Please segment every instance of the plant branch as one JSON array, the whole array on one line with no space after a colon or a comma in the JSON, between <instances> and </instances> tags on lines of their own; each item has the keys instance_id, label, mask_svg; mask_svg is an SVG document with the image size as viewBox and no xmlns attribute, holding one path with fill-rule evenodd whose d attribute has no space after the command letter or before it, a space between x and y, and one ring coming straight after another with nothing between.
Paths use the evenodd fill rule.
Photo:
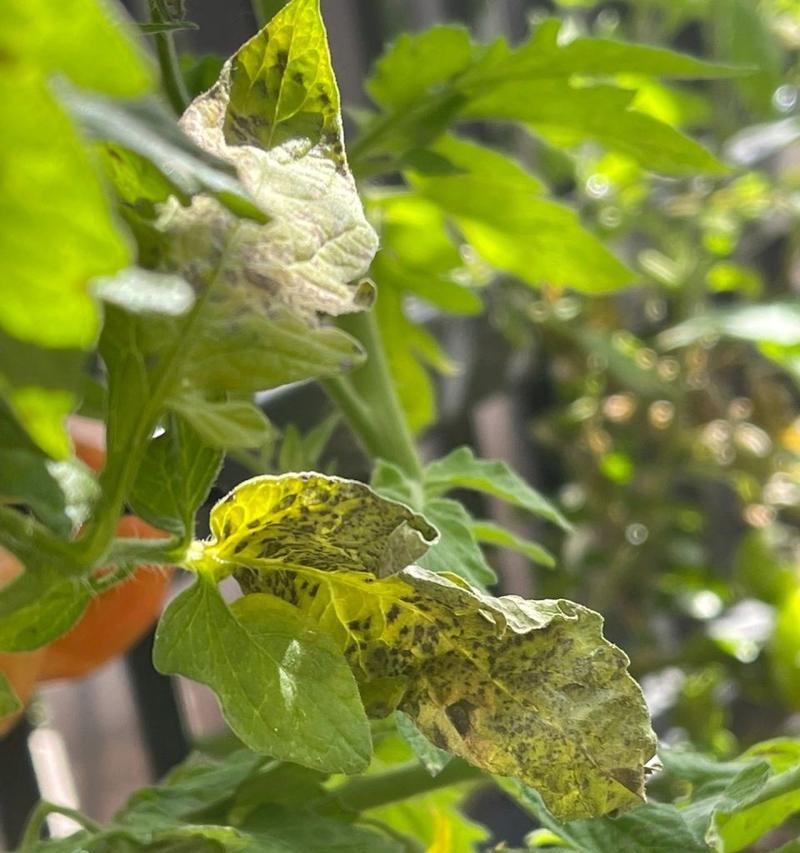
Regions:
<instances>
[{"instance_id":1,"label":"plant branch","mask_svg":"<svg viewBox=\"0 0 800 853\"><path fill-rule=\"evenodd\" d=\"M92 832L100 832L103 827L78 811L68 807L59 805L42 799L37 805L31 814L25 829L19 848L19 853L28 853L35 850L40 838L43 825L50 814L59 814L69 818L77 823L85 829Z\"/></svg>"},{"instance_id":2,"label":"plant branch","mask_svg":"<svg viewBox=\"0 0 800 853\"><path fill-rule=\"evenodd\" d=\"M24 556L32 552L57 558L67 566L74 562L74 555L69 543L59 539L33 517L10 507L0 506L0 544L25 562Z\"/></svg>"},{"instance_id":3,"label":"plant branch","mask_svg":"<svg viewBox=\"0 0 800 853\"><path fill-rule=\"evenodd\" d=\"M189 104L191 100L182 75L172 33L165 31L154 34L157 55L162 77L165 92L176 114L181 115ZM149 4L151 21L156 24L169 22L169 16L159 0L150 0Z\"/></svg>"},{"instance_id":4,"label":"plant branch","mask_svg":"<svg viewBox=\"0 0 800 853\"><path fill-rule=\"evenodd\" d=\"M350 426L371 454L398 465L407 475L416 480L422 478L422 465L391 375L376 318L373 312L364 312L339 318L339 326L361 342L367 354L366 363L354 371L346 379L328 380L323 386L342 411Z\"/></svg>"},{"instance_id":5,"label":"plant branch","mask_svg":"<svg viewBox=\"0 0 800 853\"><path fill-rule=\"evenodd\" d=\"M346 808L360 812L376 808L428 792L460 783L480 780L486 778L483 771L460 759L453 759L438 775L433 776L416 761L378 774L361 776L350 779L330 792L329 798Z\"/></svg>"}]
</instances>

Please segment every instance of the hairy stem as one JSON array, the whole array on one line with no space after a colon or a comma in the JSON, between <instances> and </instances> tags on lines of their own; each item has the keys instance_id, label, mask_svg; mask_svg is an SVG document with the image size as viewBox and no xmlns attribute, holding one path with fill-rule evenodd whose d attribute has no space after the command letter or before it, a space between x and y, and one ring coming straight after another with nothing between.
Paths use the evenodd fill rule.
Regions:
<instances>
[{"instance_id":1,"label":"hairy stem","mask_svg":"<svg viewBox=\"0 0 800 853\"><path fill-rule=\"evenodd\" d=\"M464 782L478 781L485 777L484 772L460 759L453 759L438 775L433 776L416 761L379 774L362 776L352 778L330 792L330 798L348 809L360 812L379 807L431 791Z\"/></svg>"},{"instance_id":2,"label":"hairy stem","mask_svg":"<svg viewBox=\"0 0 800 853\"><path fill-rule=\"evenodd\" d=\"M190 98L180 68L172 32L159 32L154 35L157 56L161 72L164 90L171 105L178 115L182 114L190 102ZM165 23L169 22L169 17L159 0L149 0L150 14L152 23Z\"/></svg>"},{"instance_id":3,"label":"hairy stem","mask_svg":"<svg viewBox=\"0 0 800 853\"><path fill-rule=\"evenodd\" d=\"M420 480L422 476L421 462L391 375L376 318L372 311L340 317L339 326L360 341L367 354L366 363L344 379L328 380L323 386L341 410L351 428L371 454L395 464L413 479Z\"/></svg>"},{"instance_id":4,"label":"hairy stem","mask_svg":"<svg viewBox=\"0 0 800 853\"><path fill-rule=\"evenodd\" d=\"M32 812L25 829L19 848L19 853L29 853L35 849L39 841L43 825L50 814L59 814L71 819L87 830L94 832L98 832L102 830L101 826L80 812L73 809L55 804L45 800L41 800Z\"/></svg>"}]
</instances>

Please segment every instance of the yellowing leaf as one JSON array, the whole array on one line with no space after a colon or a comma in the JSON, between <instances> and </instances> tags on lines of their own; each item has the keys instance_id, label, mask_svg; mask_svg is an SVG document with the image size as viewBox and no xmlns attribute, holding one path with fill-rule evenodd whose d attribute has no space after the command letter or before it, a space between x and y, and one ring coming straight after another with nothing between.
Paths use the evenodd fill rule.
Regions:
<instances>
[{"instance_id":1,"label":"yellowing leaf","mask_svg":"<svg viewBox=\"0 0 800 853\"><path fill-rule=\"evenodd\" d=\"M212 510L211 525L214 539L197 558L197 569L235 575L246 594L269 593L293 605L323 631L345 655L357 679L369 715L383 717L399 707L433 743L495 773L513 776L537 788L553 813L563 819L592 816L630 807L643 799L643 766L656 749L641 691L627 673L627 657L602 637L600 615L568 601L529 602L514 596L493 599L453 575L440 576L415 566L394 574L413 549L417 556L431 539L429 526L402 505L381 499L361 484L311 474L257 479L240 486Z\"/></svg>"},{"instance_id":2,"label":"yellowing leaf","mask_svg":"<svg viewBox=\"0 0 800 853\"><path fill-rule=\"evenodd\" d=\"M380 498L367 486L358 482L311 473L259 477L243 483L218 504L211 518L211 530L217 542L208 549L215 559L225 562L257 560L276 569L300 565L326 571L346 570L370 572L380 577L396 573L422 555L438 535L434 527L402 504Z\"/></svg>"},{"instance_id":3,"label":"yellowing leaf","mask_svg":"<svg viewBox=\"0 0 800 853\"><path fill-rule=\"evenodd\" d=\"M248 42L224 65L218 83L191 104L180 121L184 130L200 147L236 166L239 179L271 221L264 225L251 221L239 222L213 198L196 197L187 209L174 202L162 213L161 226L174 239L173 262L189 266L194 278L221 280L246 303L271 309L283 304L303 316L321 312L333 315L359 310L371 302L372 286L350 283L364 275L377 248L377 237L366 220L345 158L338 93L317 0L293 0L259 33Z\"/></svg>"}]
</instances>

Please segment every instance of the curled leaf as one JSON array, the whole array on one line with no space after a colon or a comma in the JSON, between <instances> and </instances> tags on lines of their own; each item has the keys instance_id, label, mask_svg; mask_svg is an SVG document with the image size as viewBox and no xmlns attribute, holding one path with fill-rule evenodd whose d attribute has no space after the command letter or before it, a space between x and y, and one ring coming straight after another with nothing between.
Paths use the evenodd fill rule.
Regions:
<instances>
[{"instance_id":1,"label":"curled leaf","mask_svg":"<svg viewBox=\"0 0 800 853\"><path fill-rule=\"evenodd\" d=\"M434 527L402 504L381 498L363 483L311 473L258 477L241 484L216 506L211 517L211 531L217 541L207 550L215 559L225 562L257 560L276 568L306 566L325 571L349 570L369 572L381 577L395 573L422 556L438 535Z\"/></svg>"},{"instance_id":2,"label":"curled leaf","mask_svg":"<svg viewBox=\"0 0 800 853\"><path fill-rule=\"evenodd\" d=\"M416 566L397 571L415 548L431 541L432 528L402 505L379 498L364 485L313 474L260 478L240 486L212 510L211 525L215 540L207 545L202 560L219 574L234 574L246 595L268 593L290 603L328 635L345 656L357 680L368 714L379 717L398 709L406 713L433 743L494 773L515 777L539 790L549 809L561 819L588 817L624 809L643 801L644 765L656 749L642 693L627 672L627 656L602 637L602 617L569 601L526 601L515 596L491 598L454 575L438 575ZM397 548L398 530L414 533Z\"/></svg>"},{"instance_id":3,"label":"curled leaf","mask_svg":"<svg viewBox=\"0 0 800 853\"><path fill-rule=\"evenodd\" d=\"M265 225L250 221L239 222L214 199L196 196L187 208L174 201L162 213L161 225L175 240L173 260L193 267L194 277L214 275L248 302L274 307L282 305L306 317L320 311L331 316L363 309L372 301L372 286L359 281L368 268L377 247L377 237L366 220L344 152L339 96L331 65L325 31L316 0L294 0L225 64L216 84L188 107L180 122L184 131L203 149L234 165L241 183L271 220ZM197 247L204 247L197 267Z\"/></svg>"}]
</instances>

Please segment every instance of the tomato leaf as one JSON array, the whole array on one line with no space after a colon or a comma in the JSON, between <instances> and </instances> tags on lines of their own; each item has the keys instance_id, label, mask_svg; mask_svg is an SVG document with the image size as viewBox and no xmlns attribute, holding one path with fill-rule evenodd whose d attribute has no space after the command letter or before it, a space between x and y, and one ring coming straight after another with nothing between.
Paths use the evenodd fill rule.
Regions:
<instances>
[{"instance_id":1,"label":"tomato leaf","mask_svg":"<svg viewBox=\"0 0 800 853\"><path fill-rule=\"evenodd\" d=\"M26 562L26 568L18 577L0 587L0 651L27 651L42 647L67 632L78 620L88 605L91 596L89 586L82 578L62 572L43 563L33 555Z\"/></svg>"},{"instance_id":2,"label":"tomato leaf","mask_svg":"<svg viewBox=\"0 0 800 853\"><path fill-rule=\"evenodd\" d=\"M470 448L465 446L455 450L445 457L430 464L425 471L424 480L426 495L435 497L457 488L472 489L491 495L569 530L570 524L555 507L530 486L503 461L478 459Z\"/></svg>"},{"instance_id":3,"label":"tomato leaf","mask_svg":"<svg viewBox=\"0 0 800 853\"><path fill-rule=\"evenodd\" d=\"M181 673L213 688L230 727L252 750L328 772L358 772L368 766L371 750L369 729L353 676L331 640L293 607L270 596L248 596L227 607L212 582L202 577L169 606L157 630L154 660L156 667L163 673Z\"/></svg>"},{"instance_id":4,"label":"tomato leaf","mask_svg":"<svg viewBox=\"0 0 800 853\"><path fill-rule=\"evenodd\" d=\"M273 435L273 429L263 412L251 402L246 400L234 400L210 401L197 394L188 394L170 399L170 408L182 416L208 445L219 448L257 448L265 444Z\"/></svg>"},{"instance_id":5,"label":"tomato leaf","mask_svg":"<svg viewBox=\"0 0 800 853\"><path fill-rule=\"evenodd\" d=\"M153 525L182 537L194 535L194 515L206 498L220 470L223 455L219 449L208 446L196 430L180 417L173 417L163 434L151 440L139 469L129 501L137 514Z\"/></svg>"},{"instance_id":6,"label":"tomato leaf","mask_svg":"<svg viewBox=\"0 0 800 853\"><path fill-rule=\"evenodd\" d=\"M58 15L54 15L49 0L5 0L0 27L0 50L6 63L32 67L43 74L61 72L78 85L119 97L135 97L150 89L155 81L153 64L147 55L132 23L119 5L93 0L66 0L59 4Z\"/></svg>"},{"instance_id":7,"label":"tomato leaf","mask_svg":"<svg viewBox=\"0 0 800 853\"><path fill-rule=\"evenodd\" d=\"M532 561L548 568L553 568L557 565L554 556L539 544L523 538L504 527L488 520L473 520L470 525L470 530L477 541L484 545L493 545L517 552L527 557Z\"/></svg>"},{"instance_id":8,"label":"tomato leaf","mask_svg":"<svg viewBox=\"0 0 800 853\"><path fill-rule=\"evenodd\" d=\"M3 159L9 163L4 194L6 201L0 213L0 298L3 304L0 326L12 336L47 347L87 349L94 344L99 330L99 314L88 284L91 277L114 272L128 262L129 250L111 218L110 207L84 145L43 81L29 75L18 79L6 74L0 83L0 99L7 119L0 143ZM35 313L29 309L32 303L37 305Z\"/></svg>"},{"instance_id":9,"label":"tomato leaf","mask_svg":"<svg viewBox=\"0 0 800 853\"><path fill-rule=\"evenodd\" d=\"M419 730L408 715L399 710L394 713L398 731L406 742L410 745L415 755L432 776L438 775L454 757L451 753L436 746Z\"/></svg>"},{"instance_id":10,"label":"tomato leaf","mask_svg":"<svg viewBox=\"0 0 800 853\"><path fill-rule=\"evenodd\" d=\"M251 39L225 64L217 84L190 105L181 120L181 126L198 145L236 167L240 181L272 221L264 227L251 222L236 222L211 199L195 198L188 209L173 204L162 216L162 228L174 238L172 260L177 265L192 263L190 278L224 278L229 295L238 289L254 303L266 303L272 311L281 304L306 317L318 312L334 315L360 310L371 301L372 287L352 282L365 274L377 247L377 238L366 220L344 153L339 98L317 0L292 0L262 31ZM207 262L198 269L191 247L203 243Z\"/></svg>"},{"instance_id":11,"label":"tomato leaf","mask_svg":"<svg viewBox=\"0 0 800 853\"><path fill-rule=\"evenodd\" d=\"M208 552L214 554L214 561L238 563L251 557L279 569L300 563L325 571L345 570L366 572L382 577L396 573L424 554L437 537L437 531L422 517L401 504L382 499L363 483L312 473L257 477L241 484L215 506L211 518L211 531L217 542Z\"/></svg>"},{"instance_id":12,"label":"tomato leaf","mask_svg":"<svg viewBox=\"0 0 800 853\"><path fill-rule=\"evenodd\" d=\"M491 598L453 575L444 577L413 566L390 576L382 569L386 552L393 553L398 517L407 526L409 511L358 490L356 484L316 475L260 478L241 485L211 511L212 539L196 562L201 572L233 573L247 595L269 593L286 601L318 625L344 653L358 681L370 715L383 716L400 707L433 743L496 773L515 776L536 786L553 812L564 818L587 817L629 807L642 800L643 765L654 753L654 741L641 692L626 672L627 658L601 636L602 619L591 611L566 601L527 602L516 597Z\"/></svg>"},{"instance_id":13,"label":"tomato leaf","mask_svg":"<svg viewBox=\"0 0 800 853\"><path fill-rule=\"evenodd\" d=\"M13 689L5 676L0 672L0 720L20 710L21 704Z\"/></svg>"}]
</instances>

